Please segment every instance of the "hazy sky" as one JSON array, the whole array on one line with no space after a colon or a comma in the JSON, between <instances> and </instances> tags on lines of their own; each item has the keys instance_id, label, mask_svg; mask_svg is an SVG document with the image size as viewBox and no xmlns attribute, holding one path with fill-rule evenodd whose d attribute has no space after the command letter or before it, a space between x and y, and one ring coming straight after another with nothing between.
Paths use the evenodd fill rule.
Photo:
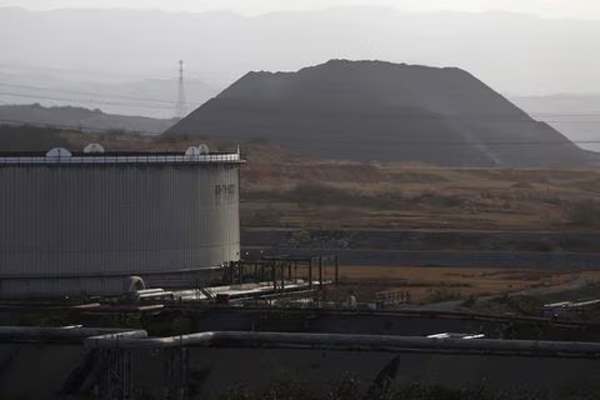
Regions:
<instances>
[{"instance_id":1,"label":"hazy sky","mask_svg":"<svg viewBox=\"0 0 600 400\"><path fill-rule=\"evenodd\" d=\"M444 10L471 11L501 10L532 13L550 17L578 17L600 19L600 1L596 0L0 0L0 6L14 6L32 9L79 8L87 7L96 8L156 8L172 11L194 11L225 10L238 12L246 14L260 14L273 11L290 10L302 10L347 5L377 5L393 6L403 10L418 11Z\"/></svg>"}]
</instances>

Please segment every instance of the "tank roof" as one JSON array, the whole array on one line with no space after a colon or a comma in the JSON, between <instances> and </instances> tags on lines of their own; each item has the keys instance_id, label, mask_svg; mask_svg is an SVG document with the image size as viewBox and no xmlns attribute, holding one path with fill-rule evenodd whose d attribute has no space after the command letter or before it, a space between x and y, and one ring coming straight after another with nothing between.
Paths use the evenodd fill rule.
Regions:
<instances>
[{"instance_id":1,"label":"tank roof","mask_svg":"<svg viewBox=\"0 0 600 400\"><path fill-rule=\"evenodd\" d=\"M106 151L102 153L86 153L82 151L71 151L72 157L101 157L108 156L117 157L140 156L171 156L184 155L184 152L155 152L133 151L114 151L112 152ZM47 151L0 151L0 157L46 157ZM215 152L211 151L209 155L237 154L234 152Z\"/></svg>"},{"instance_id":2,"label":"tank roof","mask_svg":"<svg viewBox=\"0 0 600 400\"><path fill-rule=\"evenodd\" d=\"M53 153L41 151L5 151L0 153L0 165L5 164L131 164L198 163L238 163L243 162L239 153L213 152L206 154L187 155L183 152L120 152L86 153L81 151L64 153L58 156Z\"/></svg>"}]
</instances>

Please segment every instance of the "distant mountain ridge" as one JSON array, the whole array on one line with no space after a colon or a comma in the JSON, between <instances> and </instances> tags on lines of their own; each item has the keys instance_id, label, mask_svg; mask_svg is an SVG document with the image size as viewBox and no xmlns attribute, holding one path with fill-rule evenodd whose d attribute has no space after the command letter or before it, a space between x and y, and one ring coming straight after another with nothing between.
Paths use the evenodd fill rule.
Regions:
<instances>
[{"instance_id":1,"label":"distant mountain ridge","mask_svg":"<svg viewBox=\"0 0 600 400\"><path fill-rule=\"evenodd\" d=\"M466 71L456 68L438 68L374 61L332 60L324 64L302 69L294 73L251 72L168 130L167 134L215 136L245 139L256 138L268 139L304 154L324 158L370 161L416 161L448 166L504 166L583 165L589 161L589 153L580 149L557 131L544 123L538 122Z\"/></svg>"},{"instance_id":2,"label":"distant mountain ridge","mask_svg":"<svg viewBox=\"0 0 600 400\"><path fill-rule=\"evenodd\" d=\"M177 60L184 59L188 78L196 78L221 89L246 72L252 70L293 70L323 62L330 58L365 59L381 59L439 66L455 65L470 71L502 92L526 95L553 92L587 92L600 90L596 78L600 65L600 56L589 50L600 47L600 22L571 19L547 19L525 14L494 12L477 13L453 12L409 13L389 8L367 7L345 7L303 12L283 12L251 17L219 12L193 13L173 13L149 10L105 9L63 9L35 12L12 8L0 8L0 65L26 65L50 69L60 68L66 71L65 79L98 80L114 74L125 74L137 80L158 77L174 80L177 76ZM177 99L174 90L169 99Z\"/></svg>"},{"instance_id":3,"label":"distant mountain ridge","mask_svg":"<svg viewBox=\"0 0 600 400\"><path fill-rule=\"evenodd\" d=\"M156 119L150 118L107 114L98 109L92 110L80 107L44 107L38 104L30 105L12 105L0 106L0 124L15 125L25 125L44 126L95 133L111 131L122 131L132 133L159 134L174 124L178 120L170 119Z\"/></svg>"},{"instance_id":4,"label":"distant mountain ridge","mask_svg":"<svg viewBox=\"0 0 600 400\"><path fill-rule=\"evenodd\" d=\"M197 107L218 93L247 71L256 70L290 71L323 62L330 58L379 59L437 66L452 65L468 70L499 91L518 97L551 93L600 93L600 81L597 77L600 66L600 56L589 50L600 47L600 21L569 19L540 18L534 15L499 12L470 13L464 12L409 13L381 7L366 6L361 8L345 7L303 12L282 12L250 17L220 12L192 13L170 13L157 10L97 9L62 9L47 11L28 11L22 8L0 8L0 102L6 104L39 102L47 106L75 105L90 108L100 108L107 113L169 118L175 114L177 95L177 61L185 60L186 92L190 110ZM586 122L558 126L568 136L576 139L594 134ZM30 86L41 90L1 86L2 83ZM61 92L63 90L93 93L95 97ZM137 98L125 101L114 96ZM528 108L526 103L521 106L528 112L536 111Z\"/></svg>"}]
</instances>

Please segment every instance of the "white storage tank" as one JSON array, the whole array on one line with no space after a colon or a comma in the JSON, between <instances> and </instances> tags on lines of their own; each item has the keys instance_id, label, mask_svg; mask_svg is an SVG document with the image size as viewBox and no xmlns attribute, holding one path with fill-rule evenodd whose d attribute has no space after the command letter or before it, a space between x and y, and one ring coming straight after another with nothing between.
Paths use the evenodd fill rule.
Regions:
<instances>
[{"instance_id":1,"label":"white storage tank","mask_svg":"<svg viewBox=\"0 0 600 400\"><path fill-rule=\"evenodd\" d=\"M86 146L85 152L71 153L64 149L53 149L47 153L0 153L0 293L0 297L50 297L68 295L108 295L121 293L128 277L139 276L148 284L166 286L170 283L191 286L207 271L239 259L240 247L239 218L239 167L242 162L238 153L225 154L203 153L190 157L183 153L107 153L100 145Z\"/></svg>"}]
</instances>

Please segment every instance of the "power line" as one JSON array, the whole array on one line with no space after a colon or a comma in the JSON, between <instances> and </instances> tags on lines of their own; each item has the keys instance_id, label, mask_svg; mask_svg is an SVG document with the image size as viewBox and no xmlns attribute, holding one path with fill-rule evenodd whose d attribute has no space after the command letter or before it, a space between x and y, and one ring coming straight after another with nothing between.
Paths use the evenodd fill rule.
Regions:
<instances>
[{"instance_id":1,"label":"power line","mask_svg":"<svg viewBox=\"0 0 600 400\"><path fill-rule=\"evenodd\" d=\"M383 142L359 140L353 143L346 140L324 140L321 138L317 143L324 143L335 144L337 148L342 150L345 148L355 150L359 144L364 149L368 149L369 144L399 147L418 148L428 147L449 148L472 147L474 143L458 142L435 142L421 143L412 141L397 141ZM572 146L575 144L600 144L600 140L590 140L588 141L542 142L536 142L532 141L526 142L493 142L475 143L475 145L484 146L505 147L512 146L513 148L527 146L531 147L526 154L520 154L518 158L532 162L539 160L547 161L548 157L544 155L544 147L549 146ZM72 125L42 124L31 123L24 121L0 119L0 127L3 122L15 124L19 123L42 128L54 128L72 130L81 133L83 128L91 133L100 134L118 131L125 134L140 135L146 132L127 129L113 128L109 129L93 128ZM232 135L224 135L210 136L209 135L192 138L198 140L234 140L248 143L253 140L250 138L244 138ZM307 139L282 139L272 138L270 142L282 145L287 145L295 143L305 143ZM174 136L173 139L179 139L184 140L189 138ZM153 137L165 137L162 135L158 134L154 134ZM298 154L305 154L307 149L305 149ZM289 149L293 152L293 148Z\"/></svg>"},{"instance_id":2,"label":"power line","mask_svg":"<svg viewBox=\"0 0 600 400\"><path fill-rule=\"evenodd\" d=\"M528 115L543 117L541 116L563 117L567 118L574 117L572 118L579 117L595 117L600 116L600 112L580 113L557 113L537 112L529 112Z\"/></svg>"},{"instance_id":3,"label":"power line","mask_svg":"<svg viewBox=\"0 0 600 400\"><path fill-rule=\"evenodd\" d=\"M171 105L176 103L174 101L154 99L137 97L117 95L109 95L75 90L59 89L44 87L40 87L25 85L20 85L0 82L0 86L12 88L17 89L23 89L56 92L86 96L116 99L139 101L154 103L167 104Z\"/></svg>"},{"instance_id":4,"label":"power line","mask_svg":"<svg viewBox=\"0 0 600 400\"><path fill-rule=\"evenodd\" d=\"M70 98L33 95L28 95L19 93L9 92L0 92L0 95L11 96L22 98L26 98L39 100L64 101L72 103L87 103L104 105L109 106L117 106L115 105L124 106L138 108L143 108L157 110L172 110L172 107L165 107L146 105L129 103L109 102L93 100L69 99Z\"/></svg>"},{"instance_id":5,"label":"power line","mask_svg":"<svg viewBox=\"0 0 600 400\"><path fill-rule=\"evenodd\" d=\"M430 141L426 142L412 141L377 141L361 139L354 140L340 139L327 139L321 136L317 143L324 143L340 145L349 145L360 144L364 146L371 144L386 144L402 146L436 147L451 146L471 146L474 144L465 142L439 141ZM99 132L109 132L117 130L127 133L138 134L142 132L130 129L108 128L97 128L87 127L83 124L75 125L34 122L23 120L0 118L0 123L13 124L21 124L40 127L51 128L57 128L81 130L81 129L92 130ZM557 146L561 145L568 146L574 144L600 144L600 139L594 140L540 141L493 141L479 142L477 144L493 146ZM273 138L269 140L274 142L291 143L306 143L306 138ZM225 139L244 139L240 136L219 134L214 138ZM172 138L178 138L178 135L173 135ZM249 141L253 138L247 138Z\"/></svg>"},{"instance_id":6,"label":"power line","mask_svg":"<svg viewBox=\"0 0 600 400\"><path fill-rule=\"evenodd\" d=\"M121 82L125 80L131 81L141 79L138 71L108 70L104 68L100 69L91 69L83 67L78 67L71 66L64 68L56 68L38 65L33 65L25 63L1 61L0 67L6 67L10 72L16 70L20 72L24 70L37 72L42 71L43 74L72 77L73 76L96 77L100 76L117 80ZM171 74L167 74L163 67L160 72L155 69L154 72L147 70L144 74L145 79L162 80L167 80L172 78Z\"/></svg>"},{"instance_id":7,"label":"power line","mask_svg":"<svg viewBox=\"0 0 600 400\"><path fill-rule=\"evenodd\" d=\"M31 126L41 128L48 128L75 130L80 132L82 131L86 131L94 133L107 133L117 131L132 134L148 133L143 131L123 128L96 128L87 126L86 127L84 123L75 125L50 123L38 122L23 120L0 118L0 124L7 124L23 126Z\"/></svg>"},{"instance_id":8,"label":"power line","mask_svg":"<svg viewBox=\"0 0 600 400\"><path fill-rule=\"evenodd\" d=\"M510 123L516 122L538 124L539 122L554 123L561 123L568 122L574 124L600 124L600 119L594 120L565 121L563 120L547 120L539 121L531 119L517 118L511 115L495 114L479 114L451 115L423 115L402 113L394 113L380 116L387 118L404 118L412 120L463 120L482 119L488 121ZM142 104L88 100L75 99L62 97L33 95L11 92L0 92L0 95L10 96L40 100L62 101L73 103L79 102L110 106L121 106L145 109L171 111L172 107L161 106L157 106ZM587 116L595 116L600 117L600 113L596 114L587 114ZM378 114L360 113L366 115L376 116Z\"/></svg>"},{"instance_id":9,"label":"power line","mask_svg":"<svg viewBox=\"0 0 600 400\"><path fill-rule=\"evenodd\" d=\"M0 82L0 86L20 89L37 90L62 93L113 99L128 100L173 105L180 106L181 99L175 101L119 95L109 95L83 91L50 88L19 84L15 84ZM516 118L511 114L501 114L497 113L491 114L479 114L462 114L459 116L444 115L439 117L429 116L433 119L438 118L454 118L458 119L477 118L485 118L504 119L512 121L523 121ZM577 113L559 113L531 112L527 113L528 115L542 118L544 117L563 118L600 117L600 110L599 112ZM48 100L75 101L85 101L80 99L72 99L61 97L40 96L31 94L15 93L8 93L4 92L0 94L9 95L20 97L37 98ZM154 108L156 107L132 103L119 103L104 101L96 103L108 105L128 105L136 107L143 107ZM600 120L576 121L553 121L543 120L546 122L557 122L600 123ZM183 61L180 61L179 80L178 80L180 86L183 80ZM183 98L185 101L185 93L183 93ZM168 109L160 107L159 109Z\"/></svg>"}]
</instances>

